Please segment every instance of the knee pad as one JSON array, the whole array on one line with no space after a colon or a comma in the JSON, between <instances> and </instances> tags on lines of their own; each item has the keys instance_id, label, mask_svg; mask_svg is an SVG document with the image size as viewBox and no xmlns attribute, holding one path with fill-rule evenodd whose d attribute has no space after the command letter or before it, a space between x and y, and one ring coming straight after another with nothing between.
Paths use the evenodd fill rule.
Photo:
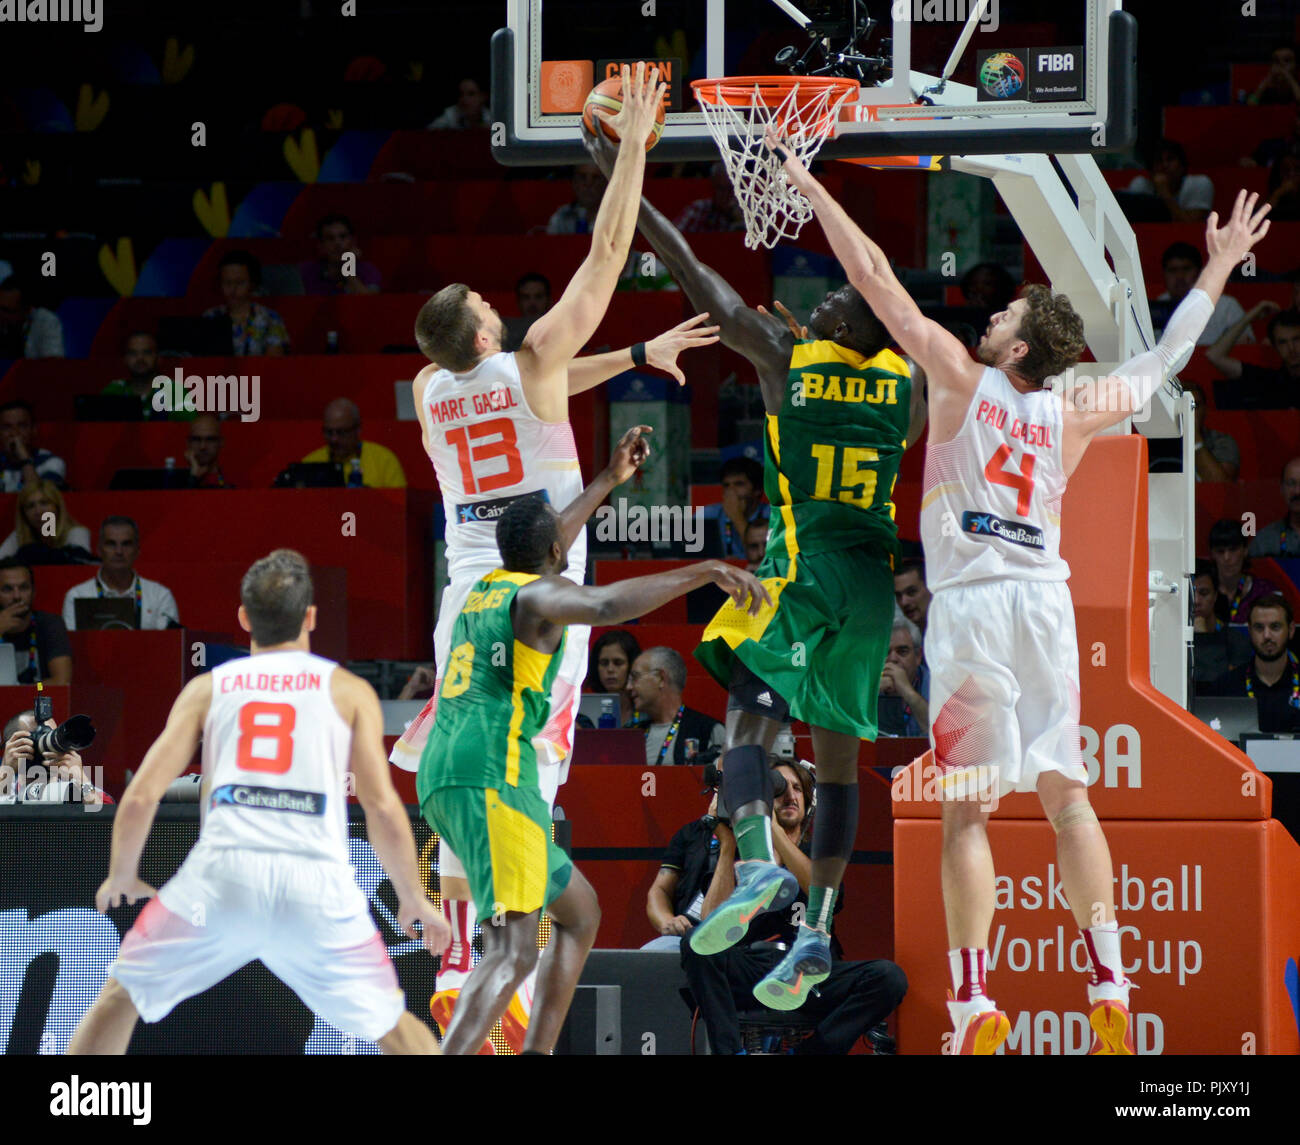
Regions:
<instances>
[{"instance_id":1,"label":"knee pad","mask_svg":"<svg viewBox=\"0 0 1300 1145\"><path fill-rule=\"evenodd\" d=\"M812 858L851 859L858 821L858 784L819 783L817 787L818 807L813 826Z\"/></svg>"},{"instance_id":2,"label":"knee pad","mask_svg":"<svg viewBox=\"0 0 1300 1145\"><path fill-rule=\"evenodd\" d=\"M775 780L785 781L769 769L765 749L757 745L744 745L727 750L721 758L723 773L719 801L719 812L725 807L729 812L755 801L761 801L770 809L775 793Z\"/></svg>"},{"instance_id":3,"label":"knee pad","mask_svg":"<svg viewBox=\"0 0 1300 1145\"><path fill-rule=\"evenodd\" d=\"M1087 824L1098 824L1098 819L1090 804L1085 800L1078 800L1072 802L1051 820L1051 825L1057 834L1070 827Z\"/></svg>"}]
</instances>

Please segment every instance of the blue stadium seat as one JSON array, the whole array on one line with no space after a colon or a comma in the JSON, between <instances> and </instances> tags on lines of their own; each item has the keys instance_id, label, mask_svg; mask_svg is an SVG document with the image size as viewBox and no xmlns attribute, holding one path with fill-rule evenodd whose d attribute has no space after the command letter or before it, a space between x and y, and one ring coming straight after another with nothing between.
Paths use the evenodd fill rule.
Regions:
<instances>
[{"instance_id":1,"label":"blue stadium seat","mask_svg":"<svg viewBox=\"0 0 1300 1145\"><path fill-rule=\"evenodd\" d=\"M108 297L69 297L58 307L57 314L62 324L64 336L65 357L83 359L89 356L91 346L101 324L115 303L115 299Z\"/></svg>"},{"instance_id":2,"label":"blue stadium seat","mask_svg":"<svg viewBox=\"0 0 1300 1145\"><path fill-rule=\"evenodd\" d=\"M364 182L380 150L388 140L391 133L386 131L344 131L323 159L317 182L323 183Z\"/></svg>"},{"instance_id":3,"label":"blue stadium seat","mask_svg":"<svg viewBox=\"0 0 1300 1145\"><path fill-rule=\"evenodd\" d=\"M256 184L235 209L228 233L228 238L263 238L279 236L282 221L287 211L302 189L301 184L286 182L264 182Z\"/></svg>"},{"instance_id":4,"label":"blue stadium seat","mask_svg":"<svg viewBox=\"0 0 1300 1145\"><path fill-rule=\"evenodd\" d=\"M193 271L210 245L210 240L203 238L168 238L161 241L154 249L140 270L134 291L135 297L183 297L186 293Z\"/></svg>"}]
</instances>

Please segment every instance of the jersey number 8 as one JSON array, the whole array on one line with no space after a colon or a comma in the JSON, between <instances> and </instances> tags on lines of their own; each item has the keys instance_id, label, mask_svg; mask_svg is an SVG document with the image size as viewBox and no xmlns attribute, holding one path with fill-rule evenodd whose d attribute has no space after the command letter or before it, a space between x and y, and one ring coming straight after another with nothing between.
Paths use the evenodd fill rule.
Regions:
<instances>
[{"instance_id":1,"label":"jersey number 8","mask_svg":"<svg viewBox=\"0 0 1300 1145\"><path fill-rule=\"evenodd\" d=\"M238 725L240 734L237 747L236 766L243 770L273 774L285 774L292 766L293 744L292 734L296 723L296 709L290 704L257 701L244 704L239 710ZM269 757L263 754L254 754L253 745L256 740L269 741L274 745L274 754Z\"/></svg>"}]
</instances>

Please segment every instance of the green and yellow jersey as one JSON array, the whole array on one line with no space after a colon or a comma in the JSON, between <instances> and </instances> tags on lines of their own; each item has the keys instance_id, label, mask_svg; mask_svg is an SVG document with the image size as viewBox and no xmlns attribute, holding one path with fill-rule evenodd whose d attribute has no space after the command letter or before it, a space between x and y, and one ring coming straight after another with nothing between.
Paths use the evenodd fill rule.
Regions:
<instances>
[{"instance_id":1,"label":"green and yellow jersey","mask_svg":"<svg viewBox=\"0 0 1300 1145\"><path fill-rule=\"evenodd\" d=\"M476 583L454 625L449 657L437 703L435 722L425 747L417 776L417 796L422 805L431 791L449 787L505 788L538 786L537 759L532 739L540 733L549 719L551 688L563 655L564 637L553 654L536 650L516 640L510 611L518 589L540 578L533 574L512 573L499 568Z\"/></svg>"},{"instance_id":2,"label":"green and yellow jersey","mask_svg":"<svg viewBox=\"0 0 1300 1145\"><path fill-rule=\"evenodd\" d=\"M772 509L767 558L794 561L800 551L826 552L876 543L892 556L897 540L892 493L905 447L911 406L911 380L908 366L900 356L887 348L869 359L832 341L799 341L793 347L787 388L780 413L766 416L765 492Z\"/></svg>"}]
</instances>

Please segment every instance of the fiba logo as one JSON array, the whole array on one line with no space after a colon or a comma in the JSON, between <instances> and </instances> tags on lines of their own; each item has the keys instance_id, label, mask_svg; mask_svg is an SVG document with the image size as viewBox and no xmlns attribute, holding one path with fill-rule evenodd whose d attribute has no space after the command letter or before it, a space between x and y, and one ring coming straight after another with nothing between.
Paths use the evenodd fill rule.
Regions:
<instances>
[{"instance_id":1,"label":"fiba logo","mask_svg":"<svg viewBox=\"0 0 1300 1145\"><path fill-rule=\"evenodd\" d=\"M582 69L575 63L562 63L550 69L548 78L549 96L555 104L566 107L576 104L580 105L584 93Z\"/></svg>"},{"instance_id":2,"label":"fiba logo","mask_svg":"<svg viewBox=\"0 0 1300 1145\"><path fill-rule=\"evenodd\" d=\"M1025 65L1015 54L1007 51L994 52L986 58L980 68L979 79L982 86L989 95L998 99L1009 99L1023 88L1025 76Z\"/></svg>"}]
</instances>

